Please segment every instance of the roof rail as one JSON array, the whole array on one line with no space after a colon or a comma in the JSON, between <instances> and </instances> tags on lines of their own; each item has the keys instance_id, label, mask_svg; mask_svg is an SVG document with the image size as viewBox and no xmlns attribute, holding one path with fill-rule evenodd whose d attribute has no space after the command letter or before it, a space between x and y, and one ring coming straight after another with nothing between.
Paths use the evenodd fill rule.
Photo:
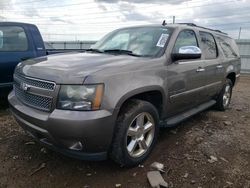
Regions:
<instances>
[{"instance_id":1,"label":"roof rail","mask_svg":"<svg viewBox=\"0 0 250 188\"><path fill-rule=\"evenodd\" d=\"M204 27L200 26L195 25L197 24L191 23L176 23L178 24L182 24L186 25L200 28L205 29L216 32L223 34L228 35L228 34L219 30L216 30Z\"/></svg>"},{"instance_id":2,"label":"roof rail","mask_svg":"<svg viewBox=\"0 0 250 188\"><path fill-rule=\"evenodd\" d=\"M191 26L197 27L197 25L193 23L178 23L176 24L181 24Z\"/></svg>"}]
</instances>

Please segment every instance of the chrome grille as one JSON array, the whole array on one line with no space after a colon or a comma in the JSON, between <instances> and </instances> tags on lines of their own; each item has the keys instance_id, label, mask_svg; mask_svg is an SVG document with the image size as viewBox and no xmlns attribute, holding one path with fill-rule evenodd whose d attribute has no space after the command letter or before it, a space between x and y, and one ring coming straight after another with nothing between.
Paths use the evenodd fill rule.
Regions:
<instances>
[{"instance_id":1,"label":"chrome grille","mask_svg":"<svg viewBox=\"0 0 250 188\"><path fill-rule=\"evenodd\" d=\"M51 109L52 101L54 99L46 97L42 96L35 95L30 93L28 93L24 91L19 88L17 87L19 86L14 85L15 93L18 99L24 103L32 107L42 110L49 111Z\"/></svg>"},{"instance_id":2,"label":"chrome grille","mask_svg":"<svg viewBox=\"0 0 250 188\"><path fill-rule=\"evenodd\" d=\"M41 88L53 91L55 88L55 83L48 81L43 81L33 78L29 78L24 76L18 75L20 74L15 74L14 76L14 80L19 83L25 83L35 87Z\"/></svg>"},{"instance_id":3,"label":"chrome grille","mask_svg":"<svg viewBox=\"0 0 250 188\"><path fill-rule=\"evenodd\" d=\"M53 90L55 90L56 84L52 82L40 80L23 76L21 75L16 75L15 73L14 78L14 89L16 97L22 102L27 105L34 108L45 111L50 111L52 108L53 100L52 93L53 95ZM25 90L22 86L25 85L23 84L28 85L29 89ZM47 93L46 95L42 94L41 94L43 90ZM47 95L51 95L52 96L47 96Z\"/></svg>"}]
</instances>

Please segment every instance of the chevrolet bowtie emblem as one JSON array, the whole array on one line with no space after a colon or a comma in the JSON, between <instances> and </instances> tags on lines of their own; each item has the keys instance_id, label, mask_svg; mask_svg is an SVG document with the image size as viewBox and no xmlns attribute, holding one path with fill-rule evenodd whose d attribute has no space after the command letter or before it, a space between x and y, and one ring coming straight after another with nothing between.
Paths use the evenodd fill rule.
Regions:
<instances>
[{"instance_id":1,"label":"chevrolet bowtie emblem","mask_svg":"<svg viewBox=\"0 0 250 188\"><path fill-rule=\"evenodd\" d=\"M30 89L30 85L29 85L25 83L21 83L20 86L21 89L25 91L28 91Z\"/></svg>"}]
</instances>

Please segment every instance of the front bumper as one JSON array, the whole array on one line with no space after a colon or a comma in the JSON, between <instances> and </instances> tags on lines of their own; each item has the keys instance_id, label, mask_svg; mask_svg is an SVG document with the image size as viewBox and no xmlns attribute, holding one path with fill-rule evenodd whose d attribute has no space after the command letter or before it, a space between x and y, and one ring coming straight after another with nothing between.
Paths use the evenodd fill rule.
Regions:
<instances>
[{"instance_id":1,"label":"front bumper","mask_svg":"<svg viewBox=\"0 0 250 188\"><path fill-rule=\"evenodd\" d=\"M107 152L111 144L115 122L115 118L110 112L105 110L91 111L87 111L83 112L79 111L72 111L55 109L50 113L37 110L29 107L25 105L16 98L14 92L11 92L8 97L10 108L15 118L20 126L40 142L50 148L69 156L85 160L103 160L107 158ZM79 142L81 146L79 149Z\"/></svg>"}]
</instances>

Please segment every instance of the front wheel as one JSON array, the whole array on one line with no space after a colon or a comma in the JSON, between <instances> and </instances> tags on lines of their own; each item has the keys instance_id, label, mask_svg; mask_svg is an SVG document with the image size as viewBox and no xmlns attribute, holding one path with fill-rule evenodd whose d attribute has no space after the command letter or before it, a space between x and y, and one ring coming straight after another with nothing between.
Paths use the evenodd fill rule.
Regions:
<instances>
[{"instance_id":1,"label":"front wheel","mask_svg":"<svg viewBox=\"0 0 250 188\"><path fill-rule=\"evenodd\" d=\"M231 99L232 95L232 91L233 85L231 80L230 79L226 79L226 81L220 94L217 99L217 101L216 106L218 110L224 111L229 108L229 106Z\"/></svg>"},{"instance_id":2,"label":"front wheel","mask_svg":"<svg viewBox=\"0 0 250 188\"><path fill-rule=\"evenodd\" d=\"M131 100L122 110L119 116L118 116L115 133L110 154L110 157L116 162L123 166L134 166L139 164L147 158L151 151L154 146L157 139L159 130L158 123L159 119L157 109L150 103L145 101L139 100Z\"/></svg>"}]
</instances>

